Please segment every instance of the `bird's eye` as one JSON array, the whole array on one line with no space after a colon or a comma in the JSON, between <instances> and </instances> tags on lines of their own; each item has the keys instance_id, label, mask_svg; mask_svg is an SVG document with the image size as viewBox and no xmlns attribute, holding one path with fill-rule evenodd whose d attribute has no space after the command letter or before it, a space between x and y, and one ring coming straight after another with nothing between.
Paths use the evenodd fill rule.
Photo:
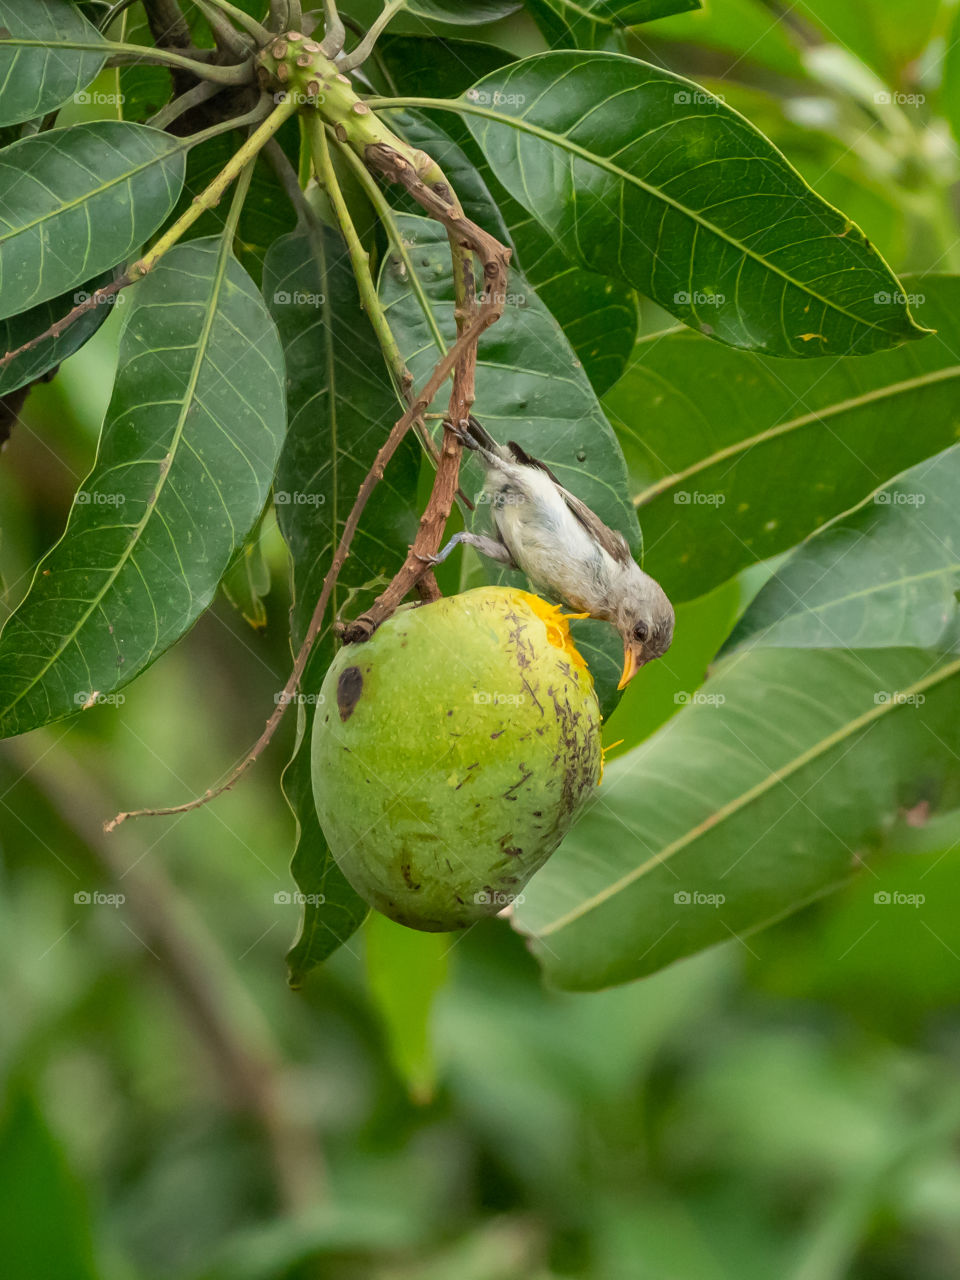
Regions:
<instances>
[{"instance_id":1,"label":"bird's eye","mask_svg":"<svg viewBox=\"0 0 960 1280\"><path fill-rule=\"evenodd\" d=\"M640 620L633 629L633 638L639 643L645 642L648 636L648 626L646 622Z\"/></svg>"}]
</instances>

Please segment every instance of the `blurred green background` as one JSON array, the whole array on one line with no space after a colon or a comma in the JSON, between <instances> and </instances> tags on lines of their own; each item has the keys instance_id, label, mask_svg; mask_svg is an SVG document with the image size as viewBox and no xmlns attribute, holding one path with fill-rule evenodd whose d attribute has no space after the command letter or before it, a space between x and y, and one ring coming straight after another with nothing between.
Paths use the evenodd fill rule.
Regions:
<instances>
[{"instance_id":1,"label":"blurred green background","mask_svg":"<svg viewBox=\"0 0 960 1280\"><path fill-rule=\"evenodd\" d=\"M291 723L238 790L191 816L128 824L106 839L100 825L118 809L185 800L214 782L257 735L290 668L282 628L289 602L283 546L268 520L262 548L272 576L264 627L254 630L226 598L115 704L0 746L0 990L0 1239L10 1280L540 1280L566 1276L605 1280L951 1280L960 1274L960 913L960 816L905 815L897 853L832 896L759 935L724 945L628 987L580 997L545 990L521 940L500 920L452 937L411 934L377 917L295 995L286 988L284 957L299 918L287 865L294 831L276 781L291 744ZM794 4L783 22L760 2L717 0L705 10L645 27L633 50L705 81L762 127L822 194L855 217L898 270L942 271L960 267L956 198L960 73L954 8L875 1ZM34 563L62 530L73 493L91 463L111 376L122 303L94 340L32 395L0 463L0 619L21 598ZM680 611L674 650L632 685L606 734L631 746L678 709L677 695L696 689L733 619L765 576L763 568ZM519 53L536 47L528 21L513 19L481 34ZM875 101L885 89L923 102ZM664 324L648 307L645 330Z\"/></svg>"}]
</instances>

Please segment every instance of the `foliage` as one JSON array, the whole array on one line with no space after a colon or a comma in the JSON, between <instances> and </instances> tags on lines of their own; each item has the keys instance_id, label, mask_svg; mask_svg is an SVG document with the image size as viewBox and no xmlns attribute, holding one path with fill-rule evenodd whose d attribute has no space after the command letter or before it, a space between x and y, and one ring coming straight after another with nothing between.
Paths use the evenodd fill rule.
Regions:
<instances>
[{"instance_id":1,"label":"foliage","mask_svg":"<svg viewBox=\"0 0 960 1280\"><path fill-rule=\"evenodd\" d=\"M0 1152L15 1192L5 1220L14 1276L383 1280L766 1276L941 1279L957 1273L954 1049L960 784L958 169L960 17L948 2L724 0L412 0L386 5L387 29L338 81L335 22L317 24L307 66L278 37L302 7L284 0L198 3L0 0L0 442L0 569L6 618L0 645L0 833L7 875L0 911L12 1003L5 1032ZM478 317L475 413L497 437L519 440L624 536L678 606L675 646L617 695L618 638L602 623L575 624L605 706L608 768L589 810L504 920L455 936L425 937L372 918L329 854L315 814L305 745L339 625L367 612L403 565L422 510L441 514L443 419L463 382L443 376L418 408L415 400L474 316ZM189 799L261 752L247 743L290 702L278 752L219 801L157 829L130 822L106 838L100 823L123 804ZM505 296L471 298L451 221L461 207L475 256L493 241L512 251ZM437 570L445 593L502 576L468 550ZM474 460L465 459L450 527L481 525ZM409 424L353 530L351 510L397 420ZM382 6L343 0L347 64ZM372 143L407 161L423 185L394 183ZM281 950L301 919L288 962L297 1000L276 997Z\"/></svg>"}]
</instances>

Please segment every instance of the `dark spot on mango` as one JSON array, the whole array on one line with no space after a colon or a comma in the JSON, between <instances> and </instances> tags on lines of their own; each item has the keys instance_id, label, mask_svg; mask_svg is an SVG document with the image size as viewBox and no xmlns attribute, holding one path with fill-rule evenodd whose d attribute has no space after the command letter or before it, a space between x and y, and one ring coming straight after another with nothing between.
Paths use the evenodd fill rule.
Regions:
<instances>
[{"instance_id":1,"label":"dark spot on mango","mask_svg":"<svg viewBox=\"0 0 960 1280\"><path fill-rule=\"evenodd\" d=\"M359 668L354 665L343 670L339 677L337 687L337 703L341 721L346 722L352 714L361 696L363 689L363 677Z\"/></svg>"}]
</instances>

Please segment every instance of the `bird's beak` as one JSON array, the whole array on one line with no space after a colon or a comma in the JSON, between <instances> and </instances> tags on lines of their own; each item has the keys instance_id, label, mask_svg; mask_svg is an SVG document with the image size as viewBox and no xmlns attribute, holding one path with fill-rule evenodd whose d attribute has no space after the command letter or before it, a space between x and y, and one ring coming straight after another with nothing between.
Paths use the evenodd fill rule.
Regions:
<instances>
[{"instance_id":1,"label":"bird's beak","mask_svg":"<svg viewBox=\"0 0 960 1280\"><path fill-rule=\"evenodd\" d=\"M624 665L622 674L617 690L623 690L632 679L646 660L644 656L642 646L633 646L625 642L624 651Z\"/></svg>"}]
</instances>

